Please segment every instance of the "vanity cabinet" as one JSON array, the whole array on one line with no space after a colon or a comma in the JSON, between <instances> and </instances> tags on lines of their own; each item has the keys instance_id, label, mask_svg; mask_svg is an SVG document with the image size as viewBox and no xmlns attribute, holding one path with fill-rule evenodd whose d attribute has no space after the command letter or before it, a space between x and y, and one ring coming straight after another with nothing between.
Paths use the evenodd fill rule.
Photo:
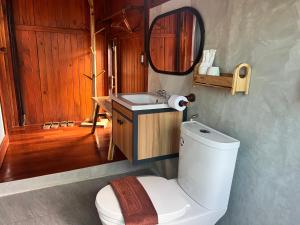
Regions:
<instances>
[{"instance_id":1,"label":"vanity cabinet","mask_svg":"<svg viewBox=\"0 0 300 225\"><path fill-rule=\"evenodd\" d=\"M129 160L135 163L150 160L169 158L178 156L180 135L180 129L184 113L169 108L165 109L156 109L132 111L114 101L112 103L113 108L112 113L113 117L112 122L112 134L113 142L122 152L127 158Z\"/></svg>"},{"instance_id":2,"label":"vanity cabinet","mask_svg":"<svg viewBox=\"0 0 300 225\"><path fill-rule=\"evenodd\" d=\"M115 145L119 147L128 160L132 161L132 153L133 145L132 141L133 133L133 126L132 122L116 110L113 110L113 141Z\"/></svg>"}]
</instances>

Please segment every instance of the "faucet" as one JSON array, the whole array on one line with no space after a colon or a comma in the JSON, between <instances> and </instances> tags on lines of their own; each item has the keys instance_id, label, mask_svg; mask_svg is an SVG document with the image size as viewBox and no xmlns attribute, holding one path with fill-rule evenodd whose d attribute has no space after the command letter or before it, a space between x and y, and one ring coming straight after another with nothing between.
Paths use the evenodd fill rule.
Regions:
<instances>
[{"instance_id":1,"label":"faucet","mask_svg":"<svg viewBox=\"0 0 300 225\"><path fill-rule=\"evenodd\" d=\"M190 121L194 121L195 119L199 117L199 114L197 113L190 116Z\"/></svg>"},{"instance_id":2,"label":"faucet","mask_svg":"<svg viewBox=\"0 0 300 225\"><path fill-rule=\"evenodd\" d=\"M168 96L167 91L162 89L163 90L157 90L156 93L158 95L161 97L165 97L163 98L167 99L169 98L169 94Z\"/></svg>"}]
</instances>

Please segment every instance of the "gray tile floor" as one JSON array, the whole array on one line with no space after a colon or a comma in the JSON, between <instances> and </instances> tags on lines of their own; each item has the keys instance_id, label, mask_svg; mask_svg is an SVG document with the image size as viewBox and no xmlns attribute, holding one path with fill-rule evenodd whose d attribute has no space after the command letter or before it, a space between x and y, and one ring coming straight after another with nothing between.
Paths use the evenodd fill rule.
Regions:
<instances>
[{"instance_id":1,"label":"gray tile floor","mask_svg":"<svg viewBox=\"0 0 300 225\"><path fill-rule=\"evenodd\" d=\"M91 180L43 189L9 196L0 198L0 225L101 225L95 205L95 198L98 191L109 182L108 181L114 178L127 175L147 175L154 174L149 170L144 170L136 172L117 176L113 176Z\"/></svg>"}]
</instances>

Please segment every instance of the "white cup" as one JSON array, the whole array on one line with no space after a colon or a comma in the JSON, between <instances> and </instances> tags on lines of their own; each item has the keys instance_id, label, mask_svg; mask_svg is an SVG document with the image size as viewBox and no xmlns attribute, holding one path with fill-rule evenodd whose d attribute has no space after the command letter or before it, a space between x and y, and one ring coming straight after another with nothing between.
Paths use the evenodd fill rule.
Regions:
<instances>
[{"instance_id":1,"label":"white cup","mask_svg":"<svg viewBox=\"0 0 300 225\"><path fill-rule=\"evenodd\" d=\"M207 75L216 76L220 76L220 71L219 67L209 67L207 70Z\"/></svg>"},{"instance_id":2,"label":"white cup","mask_svg":"<svg viewBox=\"0 0 300 225\"><path fill-rule=\"evenodd\" d=\"M207 66L199 66L198 73L199 74L203 75L207 74L207 71L209 67Z\"/></svg>"}]
</instances>

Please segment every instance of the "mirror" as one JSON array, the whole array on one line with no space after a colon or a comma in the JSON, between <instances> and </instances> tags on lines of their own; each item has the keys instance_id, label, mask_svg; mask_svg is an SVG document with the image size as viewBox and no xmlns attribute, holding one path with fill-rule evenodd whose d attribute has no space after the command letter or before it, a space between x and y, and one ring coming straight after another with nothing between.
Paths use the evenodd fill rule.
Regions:
<instances>
[{"instance_id":1,"label":"mirror","mask_svg":"<svg viewBox=\"0 0 300 225\"><path fill-rule=\"evenodd\" d=\"M154 70L159 73L178 75L184 75L190 73L199 61L202 55L204 45L205 31L203 21L199 13L196 9L189 7L184 7L161 15L155 18L151 25L148 40L148 47L147 51L150 64Z\"/></svg>"}]
</instances>

